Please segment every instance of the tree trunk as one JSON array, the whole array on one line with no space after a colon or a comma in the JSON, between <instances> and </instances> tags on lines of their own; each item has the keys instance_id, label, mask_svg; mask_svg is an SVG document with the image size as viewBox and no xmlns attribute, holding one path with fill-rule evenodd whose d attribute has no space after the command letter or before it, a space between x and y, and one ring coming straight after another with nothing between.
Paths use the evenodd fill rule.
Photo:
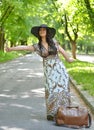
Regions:
<instances>
[{"instance_id":1,"label":"tree trunk","mask_svg":"<svg viewBox=\"0 0 94 130\"><path fill-rule=\"evenodd\" d=\"M4 32L2 27L0 27L0 51L4 51L4 43L5 41L4 36Z\"/></svg>"},{"instance_id":2,"label":"tree trunk","mask_svg":"<svg viewBox=\"0 0 94 130\"><path fill-rule=\"evenodd\" d=\"M72 46L72 55L75 60L76 58L76 41L78 37L78 33L77 35L78 31L78 24L76 29L72 29L72 30L74 34L74 39L72 38L69 32L68 28L68 24L66 12L64 16L65 20L65 31L69 39Z\"/></svg>"},{"instance_id":3,"label":"tree trunk","mask_svg":"<svg viewBox=\"0 0 94 130\"><path fill-rule=\"evenodd\" d=\"M20 40L22 46L23 45L27 45L27 41L23 40Z\"/></svg>"},{"instance_id":4,"label":"tree trunk","mask_svg":"<svg viewBox=\"0 0 94 130\"><path fill-rule=\"evenodd\" d=\"M10 41L10 46L13 47L14 45L13 41Z\"/></svg>"},{"instance_id":5,"label":"tree trunk","mask_svg":"<svg viewBox=\"0 0 94 130\"><path fill-rule=\"evenodd\" d=\"M76 58L76 42L75 41L71 41L72 49L72 55L75 60Z\"/></svg>"},{"instance_id":6,"label":"tree trunk","mask_svg":"<svg viewBox=\"0 0 94 130\"><path fill-rule=\"evenodd\" d=\"M83 49L83 45L81 43L80 45L80 51L84 50Z\"/></svg>"}]
</instances>

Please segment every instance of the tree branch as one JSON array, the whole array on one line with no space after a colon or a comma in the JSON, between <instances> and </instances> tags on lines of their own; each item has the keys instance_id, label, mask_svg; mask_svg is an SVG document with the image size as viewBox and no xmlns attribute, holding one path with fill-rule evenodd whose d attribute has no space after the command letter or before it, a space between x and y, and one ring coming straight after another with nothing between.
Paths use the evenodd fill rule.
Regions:
<instances>
[{"instance_id":1,"label":"tree branch","mask_svg":"<svg viewBox=\"0 0 94 130\"><path fill-rule=\"evenodd\" d=\"M72 40L72 39L68 31L68 25L66 13L64 14L65 24L65 31L67 35L70 40L71 42Z\"/></svg>"},{"instance_id":2,"label":"tree branch","mask_svg":"<svg viewBox=\"0 0 94 130\"><path fill-rule=\"evenodd\" d=\"M12 11L14 8L15 7L8 6L5 12L0 21L1 23L1 27L5 22L5 20L9 17L12 12Z\"/></svg>"},{"instance_id":3,"label":"tree branch","mask_svg":"<svg viewBox=\"0 0 94 130\"><path fill-rule=\"evenodd\" d=\"M86 8L87 8L88 14L92 25L94 28L94 14L92 9L90 5L90 1L88 0L84 0Z\"/></svg>"},{"instance_id":4,"label":"tree branch","mask_svg":"<svg viewBox=\"0 0 94 130\"><path fill-rule=\"evenodd\" d=\"M77 28L73 30L74 34L74 41L76 41L78 37L78 25L77 23Z\"/></svg>"},{"instance_id":5,"label":"tree branch","mask_svg":"<svg viewBox=\"0 0 94 130\"><path fill-rule=\"evenodd\" d=\"M0 21L1 22L2 22L4 18L5 18L7 14L9 9L10 9L10 6L8 6L3 15Z\"/></svg>"}]
</instances>

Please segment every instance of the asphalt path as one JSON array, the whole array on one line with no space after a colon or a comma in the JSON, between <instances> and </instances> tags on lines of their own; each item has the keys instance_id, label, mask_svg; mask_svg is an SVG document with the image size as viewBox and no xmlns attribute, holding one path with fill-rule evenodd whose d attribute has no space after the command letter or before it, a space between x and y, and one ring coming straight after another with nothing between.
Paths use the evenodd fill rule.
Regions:
<instances>
[{"instance_id":1,"label":"asphalt path","mask_svg":"<svg viewBox=\"0 0 94 130\"><path fill-rule=\"evenodd\" d=\"M94 63L94 55L77 55L77 59L81 60L79 61L84 61L92 63Z\"/></svg>"},{"instance_id":2,"label":"asphalt path","mask_svg":"<svg viewBox=\"0 0 94 130\"><path fill-rule=\"evenodd\" d=\"M18 58L17 59L6 63L0 64L0 130L72 130L71 128L59 127L55 125L55 122L49 121L46 120L46 114L45 99L44 80L43 67L41 58L35 54L31 54ZM76 94L72 91L71 93L74 104L79 104L81 103L79 99ZM91 126L90 130L94 130L94 125Z\"/></svg>"}]
</instances>

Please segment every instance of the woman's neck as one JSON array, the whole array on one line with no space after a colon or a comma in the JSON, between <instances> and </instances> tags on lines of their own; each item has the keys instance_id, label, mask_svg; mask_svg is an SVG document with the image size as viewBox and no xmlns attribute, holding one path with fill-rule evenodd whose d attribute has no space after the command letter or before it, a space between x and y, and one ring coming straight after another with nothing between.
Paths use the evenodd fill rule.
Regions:
<instances>
[{"instance_id":1,"label":"woman's neck","mask_svg":"<svg viewBox=\"0 0 94 130\"><path fill-rule=\"evenodd\" d=\"M40 40L42 40L42 44L48 43L47 42L45 37L41 37L43 38Z\"/></svg>"}]
</instances>

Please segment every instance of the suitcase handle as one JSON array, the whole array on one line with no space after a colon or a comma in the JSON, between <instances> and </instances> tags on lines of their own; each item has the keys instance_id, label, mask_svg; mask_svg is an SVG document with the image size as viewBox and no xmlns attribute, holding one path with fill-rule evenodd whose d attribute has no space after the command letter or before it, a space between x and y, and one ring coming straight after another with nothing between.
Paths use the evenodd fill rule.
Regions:
<instances>
[{"instance_id":1,"label":"suitcase handle","mask_svg":"<svg viewBox=\"0 0 94 130\"><path fill-rule=\"evenodd\" d=\"M90 113L88 113L89 123L87 127L86 125L86 128L90 128L92 120L91 117Z\"/></svg>"}]
</instances>

